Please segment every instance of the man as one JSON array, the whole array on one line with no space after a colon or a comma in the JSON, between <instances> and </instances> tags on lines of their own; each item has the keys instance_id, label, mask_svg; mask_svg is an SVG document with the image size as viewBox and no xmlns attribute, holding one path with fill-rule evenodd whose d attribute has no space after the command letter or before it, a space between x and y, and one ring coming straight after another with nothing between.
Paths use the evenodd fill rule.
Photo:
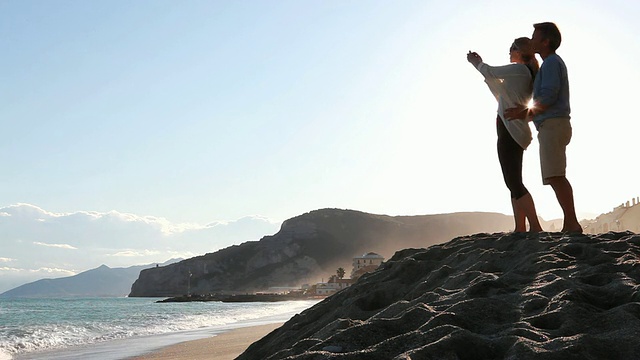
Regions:
<instances>
[{"instance_id":1,"label":"man","mask_svg":"<svg viewBox=\"0 0 640 360\"><path fill-rule=\"evenodd\" d=\"M582 233L582 228L579 223L576 216L572 186L566 177L566 147L570 142L572 131L570 120L569 86L566 66L560 56L555 53L561 42L561 33L555 24L550 22L535 24L531 42L534 51L542 57L543 63L534 81L533 96L533 107L527 108L524 104L520 107L505 110L505 117L515 119L521 119L527 117L527 112L532 119L538 131L538 136L543 184L552 186L564 214L563 232L575 232Z\"/></svg>"}]
</instances>

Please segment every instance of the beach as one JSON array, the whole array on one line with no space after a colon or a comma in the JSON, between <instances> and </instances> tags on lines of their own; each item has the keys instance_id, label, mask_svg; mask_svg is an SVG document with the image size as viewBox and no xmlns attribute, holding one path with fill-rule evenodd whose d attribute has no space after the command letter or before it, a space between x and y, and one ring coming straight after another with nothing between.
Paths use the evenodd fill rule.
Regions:
<instances>
[{"instance_id":1,"label":"beach","mask_svg":"<svg viewBox=\"0 0 640 360\"><path fill-rule=\"evenodd\" d=\"M155 354L160 349L172 351L171 345L181 344L176 353L184 354L185 349L199 349L209 358L225 358L221 352L227 352L232 359L242 352L252 343L295 315L314 305L319 301L287 301L268 303L260 302L242 303L202 302L176 303L157 303L158 298L95 298L33 299L17 298L13 299L0 299L0 360L74 360L78 359L109 360L131 359L144 354ZM206 339L200 343L189 342ZM195 355L188 358L199 358Z\"/></svg>"},{"instance_id":2,"label":"beach","mask_svg":"<svg viewBox=\"0 0 640 360\"><path fill-rule=\"evenodd\" d=\"M253 326L234 329L208 338L183 342L181 343L162 348L147 354L130 358L130 360L167 360L180 359L203 360L215 359L218 360L230 360L234 359L242 353L247 347L283 324L284 323L274 323L265 325Z\"/></svg>"}]
</instances>

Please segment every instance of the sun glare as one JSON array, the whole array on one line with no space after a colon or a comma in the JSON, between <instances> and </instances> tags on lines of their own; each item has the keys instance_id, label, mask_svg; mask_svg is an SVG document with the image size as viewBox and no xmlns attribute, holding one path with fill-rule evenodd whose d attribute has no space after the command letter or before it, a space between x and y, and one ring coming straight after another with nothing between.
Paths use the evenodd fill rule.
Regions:
<instances>
[{"instance_id":1,"label":"sun glare","mask_svg":"<svg viewBox=\"0 0 640 360\"><path fill-rule=\"evenodd\" d=\"M529 109L533 109L534 107L534 106L533 97L532 100L531 98L527 104L527 108Z\"/></svg>"}]
</instances>

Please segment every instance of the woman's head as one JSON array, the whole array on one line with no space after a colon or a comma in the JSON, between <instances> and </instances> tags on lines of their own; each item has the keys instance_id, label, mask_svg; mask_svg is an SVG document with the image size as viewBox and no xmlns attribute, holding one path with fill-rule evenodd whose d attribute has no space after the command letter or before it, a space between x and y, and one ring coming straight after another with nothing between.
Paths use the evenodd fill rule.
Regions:
<instances>
[{"instance_id":1,"label":"woman's head","mask_svg":"<svg viewBox=\"0 0 640 360\"><path fill-rule=\"evenodd\" d=\"M539 65L537 59L536 59L534 50L530 39L526 37L521 37L516 39L515 39L510 48L510 61L513 62L522 64L527 65L531 71L534 77L539 69Z\"/></svg>"},{"instance_id":2,"label":"woman's head","mask_svg":"<svg viewBox=\"0 0 640 360\"><path fill-rule=\"evenodd\" d=\"M529 62L535 55L531 46L531 40L526 37L521 37L516 39L515 39L511 46L509 51L512 62L525 63Z\"/></svg>"}]
</instances>

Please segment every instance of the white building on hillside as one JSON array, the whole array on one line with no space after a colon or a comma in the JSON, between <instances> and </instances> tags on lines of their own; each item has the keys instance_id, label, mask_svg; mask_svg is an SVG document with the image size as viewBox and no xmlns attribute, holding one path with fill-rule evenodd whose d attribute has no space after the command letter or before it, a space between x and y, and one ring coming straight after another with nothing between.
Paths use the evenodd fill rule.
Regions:
<instances>
[{"instance_id":1,"label":"white building on hillside","mask_svg":"<svg viewBox=\"0 0 640 360\"><path fill-rule=\"evenodd\" d=\"M384 260L384 258L378 254L371 252L354 258L353 259L353 267L350 279L342 279L335 275L331 276L328 282L317 283L313 288L316 295L329 296L353 284L361 276L366 273L374 271L381 265Z\"/></svg>"},{"instance_id":2,"label":"white building on hillside","mask_svg":"<svg viewBox=\"0 0 640 360\"><path fill-rule=\"evenodd\" d=\"M637 233L640 233L640 197L636 197L631 200L618 206L608 213L599 215L596 219L582 221L584 233L591 234L596 234L605 233L611 231L615 232L630 231Z\"/></svg>"},{"instance_id":3,"label":"white building on hillside","mask_svg":"<svg viewBox=\"0 0 640 360\"><path fill-rule=\"evenodd\" d=\"M382 263L385 258L378 254L373 252L369 252L361 256L353 257L353 269L351 273L351 278L356 279L363 275L364 273L373 271L379 267Z\"/></svg>"}]
</instances>

